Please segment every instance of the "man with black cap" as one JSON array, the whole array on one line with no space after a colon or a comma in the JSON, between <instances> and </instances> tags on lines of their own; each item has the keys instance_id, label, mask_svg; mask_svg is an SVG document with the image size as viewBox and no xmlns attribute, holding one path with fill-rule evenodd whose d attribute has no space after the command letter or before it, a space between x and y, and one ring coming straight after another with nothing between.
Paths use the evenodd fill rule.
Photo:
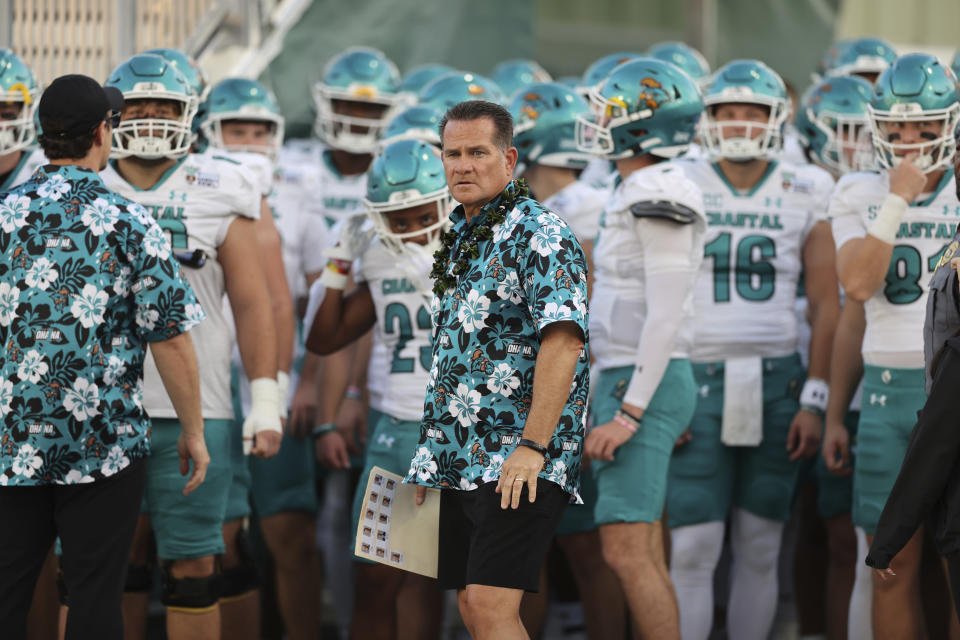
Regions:
<instances>
[{"instance_id":1,"label":"man with black cap","mask_svg":"<svg viewBox=\"0 0 960 640\"><path fill-rule=\"evenodd\" d=\"M107 165L113 126L123 104L121 94L79 74L54 79L39 102L40 144L50 161L19 187L0 195L0 418L0 541L0 628L4 637L24 638L27 612L37 574L56 536L62 541L64 574L72 598L65 638L122 639L121 598L128 556L145 481L150 425L142 404L143 364L148 343L183 426L179 444L182 473L194 468L183 492L190 492L202 482L209 462L203 435L197 365L188 330L204 317L160 227L142 207L108 190L96 173Z\"/></svg>"}]
</instances>

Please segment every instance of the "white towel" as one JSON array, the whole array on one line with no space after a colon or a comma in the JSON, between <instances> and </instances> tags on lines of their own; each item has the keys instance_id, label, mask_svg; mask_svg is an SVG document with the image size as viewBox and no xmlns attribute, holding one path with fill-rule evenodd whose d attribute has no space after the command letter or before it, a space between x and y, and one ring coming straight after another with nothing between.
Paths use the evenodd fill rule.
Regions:
<instances>
[{"instance_id":1,"label":"white towel","mask_svg":"<svg viewBox=\"0 0 960 640\"><path fill-rule=\"evenodd\" d=\"M762 442L763 432L762 358L758 357L731 358L725 361L724 382L724 397L721 440L726 446L757 446Z\"/></svg>"}]
</instances>

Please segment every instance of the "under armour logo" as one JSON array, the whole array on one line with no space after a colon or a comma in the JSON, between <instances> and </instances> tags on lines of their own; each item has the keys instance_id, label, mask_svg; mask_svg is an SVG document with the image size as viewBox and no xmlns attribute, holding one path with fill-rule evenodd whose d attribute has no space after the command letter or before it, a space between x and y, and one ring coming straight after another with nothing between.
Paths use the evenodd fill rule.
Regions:
<instances>
[{"instance_id":1,"label":"under armour logo","mask_svg":"<svg viewBox=\"0 0 960 640\"><path fill-rule=\"evenodd\" d=\"M709 392L709 386L707 385L702 385L699 390L699 393L701 397L705 398L708 396Z\"/></svg>"},{"instance_id":2,"label":"under armour logo","mask_svg":"<svg viewBox=\"0 0 960 640\"><path fill-rule=\"evenodd\" d=\"M878 404L885 407L886 401L886 396L884 393L883 395L871 394L870 401L871 405Z\"/></svg>"},{"instance_id":3,"label":"under armour logo","mask_svg":"<svg viewBox=\"0 0 960 640\"><path fill-rule=\"evenodd\" d=\"M891 383L892 375L889 369L885 369L881 374L881 379L883 383L887 384Z\"/></svg>"},{"instance_id":4,"label":"under armour logo","mask_svg":"<svg viewBox=\"0 0 960 640\"><path fill-rule=\"evenodd\" d=\"M377 440L377 444L385 445L388 448L392 448L396 437L391 436L387 436L384 434L380 434Z\"/></svg>"}]
</instances>

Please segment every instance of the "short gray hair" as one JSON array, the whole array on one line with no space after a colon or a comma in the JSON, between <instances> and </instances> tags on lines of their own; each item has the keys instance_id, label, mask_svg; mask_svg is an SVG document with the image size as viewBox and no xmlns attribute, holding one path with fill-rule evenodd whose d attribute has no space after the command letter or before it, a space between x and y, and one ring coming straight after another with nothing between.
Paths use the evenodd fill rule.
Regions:
<instances>
[{"instance_id":1,"label":"short gray hair","mask_svg":"<svg viewBox=\"0 0 960 640\"><path fill-rule=\"evenodd\" d=\"M497 148L504 152L513 145L513 120L509 111L499 104L484 100L472 100L459 103L448 109L441 119L438 127L442 145L445 127L449 121L471 121L489 117L493 123L494 127L493 142Z\"/></svg>"}]
</instances>

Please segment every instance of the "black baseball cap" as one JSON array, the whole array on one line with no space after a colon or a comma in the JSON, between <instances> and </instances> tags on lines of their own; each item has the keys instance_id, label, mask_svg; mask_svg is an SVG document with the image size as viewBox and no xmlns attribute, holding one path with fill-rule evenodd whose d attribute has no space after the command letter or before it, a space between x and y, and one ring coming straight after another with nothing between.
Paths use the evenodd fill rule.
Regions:
<instances>
[{"instance_id":1,"label":"black baseball cap","mask_svg":"<svg viewBox=\"0 0 960 640\"><path fill-rule=\"evenodd\" d=\"M122 110L124 103L123 94L114 87L103 87L92 78L79 74L70 74L55 78L43 92L38 107L38 114L43 135L60 138L74 138L88 133L94 129L112 113Z\"/></svg>"}]
</instances>

